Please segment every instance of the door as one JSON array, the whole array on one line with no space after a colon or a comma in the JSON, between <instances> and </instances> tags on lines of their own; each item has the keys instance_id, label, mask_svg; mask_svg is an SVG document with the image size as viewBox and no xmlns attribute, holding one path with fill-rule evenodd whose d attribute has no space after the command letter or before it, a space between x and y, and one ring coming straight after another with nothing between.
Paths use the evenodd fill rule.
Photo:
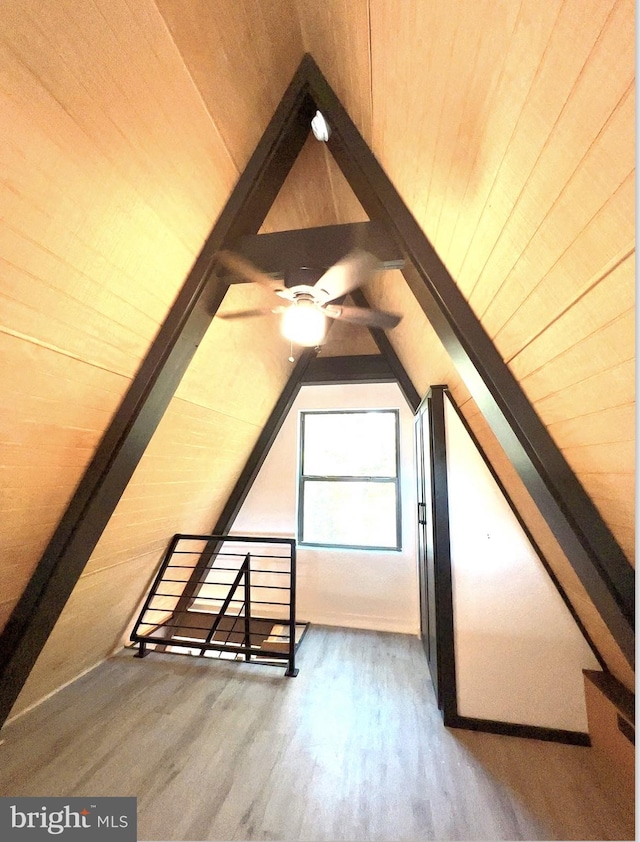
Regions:
<instances>
[{"instance_id":1,"label":"door","mask_svg":"<svg viewBox=\"0 0 640 842\"><path fill-rule=\"evenodd\" d=\"M445 723L455 715L457 708L456 699L452 591L449 534L448 495L444 409L444 386L433 386L416 417L415 428L417 475L418 534L417 539L420 609L420 635L427 659L438 706L443 712Z\"/></svg>"},{"instance_id":2,"label":"door","mask_svg":"<svg viewBox=\"0 0 640 842\"><path fill-rule=\"evenodd\" d=\"M428 397L423 408L416 417L415 426L416 456L417 464L418 534L417 538L420 609L420 636L427 659L438 706L441 707L438 690L437 649L436 624L434 563L434 545L431 488L431 470L429 420L429 408L430 400Z\"/></svg>"}]
</instances>

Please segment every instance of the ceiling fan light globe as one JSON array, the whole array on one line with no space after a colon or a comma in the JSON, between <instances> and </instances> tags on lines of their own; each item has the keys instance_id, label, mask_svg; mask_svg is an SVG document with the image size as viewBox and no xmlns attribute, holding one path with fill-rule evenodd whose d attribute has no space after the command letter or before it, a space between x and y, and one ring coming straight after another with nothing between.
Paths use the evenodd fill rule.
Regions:
<instances>
[{"instance_id":1,"label":"ceiling fan light globe","mask_svg":"<svg viewBox=\"0 0 640 842\"><path fill-rule=\"evenodd\" d=\"M315 347L323 341L326 331L326 318L322 311L311 302L300 301L287 308L283 315L281 328L283 336L295 344L307 347Z\"/></svg>"}]
</instances>

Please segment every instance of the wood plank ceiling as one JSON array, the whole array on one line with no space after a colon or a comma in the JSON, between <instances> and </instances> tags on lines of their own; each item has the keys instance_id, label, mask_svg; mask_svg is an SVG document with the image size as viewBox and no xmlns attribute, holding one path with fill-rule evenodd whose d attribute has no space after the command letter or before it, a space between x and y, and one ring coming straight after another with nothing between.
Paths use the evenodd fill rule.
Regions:
<instances>
[{"instance_id":1,"label":"wood plank ceiling","mask_svg":"<svg viewBox=\"0 0 640 842\"><path fill-rule=\"evenodd\" d=\"M0 511L0 623L7 619L197 253L306 51L311 53L443 260L632 563L634 555L634 4L627 0L348 0L6 0L0 20L0 119L5 129L0 150ZM22 709L110 653L126 629L170 533L211 527L288 375L287 350L271 322L213 323L18 702ZM399 273L381 275L367 291L372 303L406 313L390 339L421 394L434 382L447 382L544 548L609 666L628 685L632 674L504 456ZM324 146L308 141L262 228L270 231L363 220L366 216ZM260 300L260 291L235 286L225 308Z\"/></svg>"}]
</instances>

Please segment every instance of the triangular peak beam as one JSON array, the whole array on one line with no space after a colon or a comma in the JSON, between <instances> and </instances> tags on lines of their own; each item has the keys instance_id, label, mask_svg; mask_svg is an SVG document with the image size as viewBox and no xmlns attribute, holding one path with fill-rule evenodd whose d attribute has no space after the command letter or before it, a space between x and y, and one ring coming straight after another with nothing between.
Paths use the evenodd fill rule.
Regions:
<instances>
[{"instance_id":1,"label":"triangular peak beam","mask_svg":"<svg viewBox=\"0 0 640 842\"><path fill-rule=\"evenodd\" d=\"M309 134L311 117L320 108L332 128L328 147L370 219L382 225L399 246L405 261L403 274L493 430L507 452L589 594L629 662L633 663L634 576L626 558L539 419L435 252L309 54L303 60L196 261L180 293L93 458L0 639L0 723L4 722L143 454L228 287L216 270L215 255L220 248L235 248L243 236L257 233Z\"/></svg>"},{"instance_id":2,"label":"triangular peak beam","mask_svg":"<svg viewBox=\"0 0 640 842\"><path fill-rule=\"evenodd\" d=\"M308 136L315 106L308 93L307 70L303 63L295 75L192 268L176 300L115 415L30 580L0 636L0 727L5 721L155 431L213 317L221 303L228 286L217 270L215 255L220 249L231 248L245 235L257 233Z\"/></svg>"},{"instance_id":3,"label":"triangular peak beam","mask_svg":"<svg viewBox=\"0 0 640 842\"><path fill-rule=\"evenodd\" d=\"M327 145L369 218L383 225L399 246L405 259L402 272L409 286L501 445L511 461L628 662L634 664L635 577L633 569L595 506L583 488L436 252L386 175L312 58L307 55L300 66L306 70L310 94L332 130Z\"/></svg>"},{"instance_id":4,"label":"triangular peak beam","mask_svg":"<svg viewBox=\"0 0 640 842\"><path fill-rule=\"evenodd\" d=\"M374 222L353 223L245 236L236 243L234 250L273 277L281 278L290 270L308 267L319 269L327 269L355 248L371 251L378 259L382 269L402 269L405 258L396 242L381 224Z\"/></svg>"}]
</instances>

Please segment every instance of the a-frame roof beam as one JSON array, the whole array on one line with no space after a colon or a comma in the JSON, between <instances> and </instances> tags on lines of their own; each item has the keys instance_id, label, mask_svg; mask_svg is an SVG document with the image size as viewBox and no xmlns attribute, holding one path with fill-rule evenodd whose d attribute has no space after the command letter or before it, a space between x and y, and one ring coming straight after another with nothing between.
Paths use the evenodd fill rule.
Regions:
<instances>
[{"instance_id":1,"label":"a-frame roof beam","mask_svg":"<svg viewBox=\"0 0 640 842\"><path fill-rule=\"evenodd\" d=\"M228 286L215 275L215 254L222 248L229 248L243 236L258 231L308 136L315 105L308 95L305 67L301 64L190 272L184 285L103 438L68 507L0 637L0 726L4 722L35 663L161 419L178 385L221 302Z\"/></svg>"},{"instance_id":2,"label":"a-frame roof beam","mask_svg":"<svg viewBox=\"0 0 640 842\"><path fill-rule=\"evenodd\" d=\"M634 576L631 568L592 502L585 493L429 243L368 148L310 56L305 56L247 167L241 177L99 447L53 537L0 638L0 723L4 722L118 502L224 294L225 286L213 273L216 251L236 244L243 235L257 232L303 145L316 107L324 112L333 130L328 146L370 219L383 223L409 262L402 272L493 429L520 474L624 654L633 664Z\"/></svg>"},{"instance_id":3,"label":"a-frame roof beam","mask_svg":"<svg viewBox=\"0 0 640 842\"><path fill-rule=\"evenodd\" d=\"M385 331L381 328L369 327L370 333L380 352L386 360L394 374L399 387L412 410L415 413L420 405L421 398L398 356ZM361 288L351 291L351 297L356 306L365 307L370 306L365 293Z\"/></svg>"},{"instance_id":4,"label":"a-frame roof beam","mask_svg":"<svg viewBox=\"0 0 640 842\"><path fill-rule=\"evenodd\" d=\"M386 358L382 355L372 354L370 355L333 356L315 358L305 373L303 385L314 385L384 383L396 382L396 377Z\"/></svg>"},{"instance_id":5,"label":"a-frame roof beam","mask_svg":"<svg viewBox=\"0 0 640 842\"><path fill-rule=\"evenodd\" d=\"M222 511L212 531L216 535L227 534L242 506L278 433L282 426L304 382L310 366L314 363L318 351L314 348L306 348L300 355L282 393L270 415Z\"/></svg>"},{"instance_id":6,"label":"a-frame roof beam","mask_svg":"<svg viewBox=\"0 0 640 842\"><path fill-rule=\"evenodd\" d=\"M634 664L635 583L633 570L594 504L586 493L430 243L375 158L311 57L304 58L311 95L330 125L329 149L370 219L381 222L402 248L406 261L403 271L408 284L456 366L469 390L523 481L629 663Z\"/></svg>"},{"instance_id":7,"label":"a-frame roof beam","mask_svg":"<svg viewBox=\"0 0 640 842\"><path fill-rule=\"evenodd\" d=\"M313 362L318 350L314 348L306 348L300 355L284 388L257 440L245 465L212 531L212 535L224 535L228 534L298 394L309 366ZM183 613L187 611L202 586L202 575L222 546L217 543L204 549L193 569L183 591L173 611L173 616L179 619Z\"/></svg>"}]
</instances>

